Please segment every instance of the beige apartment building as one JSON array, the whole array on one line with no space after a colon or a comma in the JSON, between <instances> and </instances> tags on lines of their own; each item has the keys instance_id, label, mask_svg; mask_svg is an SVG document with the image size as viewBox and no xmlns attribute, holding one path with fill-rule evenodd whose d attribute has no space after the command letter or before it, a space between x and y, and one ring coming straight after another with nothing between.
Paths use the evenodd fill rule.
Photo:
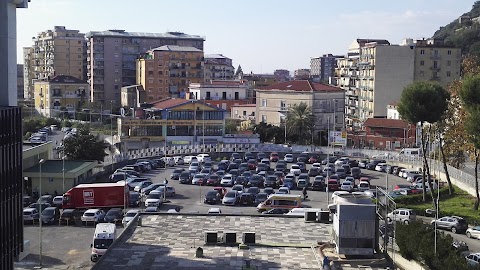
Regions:
<instances>
[{"instance_id":1,"label":"beige apartment building","mask_svg":"<svg viewBox=\"0 0 480 270\"><path fill-rule=\"evenodd\" d=\"M315 132L323 130L325 131L329 129L342 130L344 126L344 111L345 91L340 88L320 83L313 83L307 80L293 80L295 81L282 82L261 88L255 89L256 93L256 102L255 123L265 122L266 123L279 126L283 125L287 115L289 107L294 104L298 104L304 102L311 107L315 118Z\"/></svg>"},{"instance_id":2,"label":"beige apartment building","mask_svg":"<svg viewBox=\"0 0 480 270\"><path fill-rule=\"evenodd\" d=\"M120 105L121 95L121 87L137 84L136 61L138 56L145 53L153 48L157 48L166 45L193 47L202 51L205 37L177 32L158 33L128 32L124 30L110 30L106 31L94 31L86 33L87 39L87 61L88 79L90 84L91 98L92 102L108 103L112 101ZM156 99L155 94L152 99Z\"/></svg>"},{"instance_id":3,"label":"beige apartment building","mask_svg":"<svg viewBox=\"0 0 480 270\"><path fill-rule=\"evenodd\" d=\"M206 54L204 64L204 78L205 82L209 82L212 80L232 80L234 76L235 70L232 64L232 59L228 58L221 54Z\"/></svg>"},{"instance_id":4,"label":"beige apartment building","mask_svg":"<svg viewBox=\"0 0 480 270\"><path fill-rule=\"evenodd\" d=\"M445 45L443 40L429 39L425 40L417 40L415 43L415 60L414 81L435 81L445 87L453 81L460 78L461 62L462 57L461 54L461 49Z\"/></svg>"},{"instance_id":5,"label":"beige apartment building","mask_svg":"<svg viewBox=\"0 0 480 270\"><path fill-rule=\"evenodd\" d=\"M143 57L137 60L137 84L142 85L146 92L146 101L151 102L163 99L169 97L178 97L185 98L188 92L188 88L191 83L201 83L204 79L204 72L203 68L204 62L204 55L202 50L192 47L185 47L173 45L166 45L147 51Z\"/></svg>"},{"instance_id":6,"label":"beige apartment building","mask_svg":"<svg viewBox=\"0 0 480 270\"><path fill-rule=\"evenodd\" d=\"M59 75L47 80L43 80L35 82L34 87L35 110L40 114L47 117L56 117L66 110L69 114L74 115L77 108L78 109L85 105L89 100L89 91L88 93L89 86L87 82L71 76L65 75Z\"/></svg>"},{"instance_id":7,"label":"beige apartment building","mask_svg":"<svg viewBox=\"0 0 480 270\"><path fill-rule=\"evenodd\" d=\"M68 75L82 80L86 80L85 57L85 34L81 33L77 30L70 30L65 28L65 26L55 26L53 30L49 30L40 33L35 37L32 38L33 43L32 47L24 48L24 69L25 73L24 94L25 98L29 99L33 98L33 90L34 82L40 80L46 80L58 75Z\"/></svg>"}]
</instances>

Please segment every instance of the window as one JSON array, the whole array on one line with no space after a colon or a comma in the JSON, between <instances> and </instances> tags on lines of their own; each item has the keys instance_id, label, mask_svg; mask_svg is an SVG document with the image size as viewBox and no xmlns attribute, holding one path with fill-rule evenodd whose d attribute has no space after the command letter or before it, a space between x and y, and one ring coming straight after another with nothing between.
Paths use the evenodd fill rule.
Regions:
<instances>
[{"instance_id":1,"label":"window","mask_svg":"<svg viewBox=\"0 0 480 270\"><path fill-rule=\"evenodd\" d=\"M424 71L420 71L420 77L424 77Z\"/></svg>"},{"instance_id":2,"label":"window","mask_svg":"<svg viewBox=\"0 0 480 270\"><path fill-rule=\"evenodd\" d=\"M237 115L238 115L238 110L234 110L234 114Z\"/></svg>"},{"instance_id":3,"label":"window","mask_svg":"<svg viewBox=\"0 0 480 270\"><path fill-rule=\"evenodd\" d=\"M239 100L239 92L235 92L234 94L234 98L235 100Z\"/></svg>"},{"instance_id":4,"label":"window","mask_svg":"<svg viewBox=\"0 0 480 270\"><path fill-rule=\"evenodd\" d=\"M451 77L451 72L450 71L446 71L446 75L447 77Z\"/></svg>"},{"instance_id":5,"label":"window","mask_svg":"<svg viewBox=\"0 0 480 270\"><path fill-rule=\"evenodd\" d=\"M262 107L266 107L267 105L267 100L266 99L262 99ZM262 118L263 120L263 115Z\"/></svg>"},{"instance_id":6,"label":"window","mask_svg":"<svg viewBox=\"0 0 480 270\"><path fill-rule=\"evenodd\" d=\"M447 62L447 66L451 66L451 61L449 59Z\"/></svg>"},{"instance_id":7,"label":"window","mask_svg":"<svg viewBox=\"0 0 480 270\"><path fill-rule=\"evenodd\" d=\"M282 110L286 110L286 101L284 100L283 99L280 103L280 109Z\"/></svg>"},{"instance_id":8,"label":"window","mask_svg":"<svg viewBox=\"0 0 480 270\"><path fill-rule=\"evenodd\" d=\"M438 68L438 62L436 61L434 61L433 66L434 68Z\"/></svg>"},{"instance_id":9,"label":"window","mask_svg":"<svg viewBox=\"0 0 480 270\"><path fill-rule=\"evenodd\" d=\"M423 55L425 54L425 50L421 49L423 50L420 50L420 54Z\"/></svg>"},{"instance_id":10,"label":"window","mask_svg":"<svg viewBox=\"0 0 480 270\"><path fill-rule=\"evenodd\" d=\"M148 71L148 75L151 76L153 76L153 71Z\"/></svg>"},{"instance_id":11,"label":"window","mask_svg":"<svg viewBox=\"0 0 480 270\"><path fill-rule=\"evenodd\" d=\"M447 52L447 55L451 55L452 53L451 49L450 51L449 49Z\"/></svg>"},{"instance_id":12,"label":"window","mask_svg":"<svg viewBox=\"0 0 480 270\"><path fill-rule=\"evenodd\" d=\"M226 92L222 92L222 99L225 100L227 99L227 95Z\"/></svg>"},{"instance_id":13,"label":"window","mask_svg":"<svg viewBox=\"0 0 480 270\"><path fill-rule=\"evenodd\" d=\"M420 62L420 66L424 66L424 64L425 64L423 60L421 61Z\"/></svg>"},{"instance_id":14,"label":"window","mask_svg":"<svg viewBox=\"0 0 480 270\"><path fill-rule=\"evenodd\" d=\"M119 85L114 85L115 90L118 90L119 89Z\"/></svg>"},{"instance_id":15,"label":"window","mask_svg":"<svg viewBox=\"0 0 480 270\"><path fill-rule=\"evenodd\" d=\"M261 120L264 124L267 120L267 116L266 115L262 115L262 120Z\"/></svg>"},{"instance_id":16,"label":"window","mask_svg":"<svg viewBox=\"0 0 480 270\"><path fill-rule=\"evenodd\" d=\"M245 111L243 111L243 116L246 116L247 114L247 112Z\"/></svg>"}]
</instances>

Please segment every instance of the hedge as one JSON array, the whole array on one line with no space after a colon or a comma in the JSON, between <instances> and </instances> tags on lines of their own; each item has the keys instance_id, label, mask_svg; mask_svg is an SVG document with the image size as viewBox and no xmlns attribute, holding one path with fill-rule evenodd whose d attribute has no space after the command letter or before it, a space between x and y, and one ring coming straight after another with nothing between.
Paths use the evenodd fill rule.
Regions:
<instances>
[{"instance_id":1,"label":"hedge","mask_svg":"<svg viewBox=\"0 0 480 270\"><path fill-rule=\"evenodd\" d=\"M411 194L413 195L403 196L394 199L394 201L398 204L403 204L407 205L416 204L421 204L425 203L423 200L423 194ZM445 198L450 196L448 187L445 187L440 189L440 198ZM430 193L426 193L426 202L431 202L432 200ZM437 192L435 192L434 196L436 199L437 193Z\"/></svg>"}]
</instances>

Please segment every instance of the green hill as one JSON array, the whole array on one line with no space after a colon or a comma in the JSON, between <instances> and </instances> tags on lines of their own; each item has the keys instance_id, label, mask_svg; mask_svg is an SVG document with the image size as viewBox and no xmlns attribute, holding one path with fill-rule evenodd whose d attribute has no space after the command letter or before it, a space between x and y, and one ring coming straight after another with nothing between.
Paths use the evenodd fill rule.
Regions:
<instances>
[{"instance_id":1,"label":"green hill","mask_svg":"<svg viewBox=\"0 0 480 270\"><path fill-rule=\"evenodd\" d=\"M432 38L436 38L445 39L446 44L455 46L461 48L463 54L468 54L468 53L480 56L480 1L476 1L472 7L471 11L463 14L462 16L467 16L471 19L464 20L461 24L458 19L452 22L436 31Z\"/></svg>"}]
</instances>

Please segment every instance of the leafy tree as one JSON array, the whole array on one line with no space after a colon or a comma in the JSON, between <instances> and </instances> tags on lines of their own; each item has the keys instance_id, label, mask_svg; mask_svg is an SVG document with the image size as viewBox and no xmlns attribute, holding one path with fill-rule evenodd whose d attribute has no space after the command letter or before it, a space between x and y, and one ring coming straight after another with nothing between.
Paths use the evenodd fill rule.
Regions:
<instances>
[{"instance_id":1,"label":"leafy tree","mask_svg":"<svg viewBox=\"0 0 480 270\"><path fill-rule=\"evenodd\" d=\"M237 124L240 123L236 120L232 119L226 119L225 122L225 133L228 134L234 134L238 133L238 129L239 125Z\"/></svg>"},{"instance_id":2,"label":"leafy tree","mask_svg":"<svg viewBox=\"0 0 480 270\"><path fill-rule=\"evenodd\" d=\"M108 144L102 140L100 140L98 136L91 135L89 128L79 128L76 135L69 137L64 140L64 152L68 159L73 160L96 160L102 162L107 154L105 150L108 148Z\"/></svg>"},{"instance_id":3,"label":"leafy tree","mask_svg":"<svg viewBox=\"0 0 480 270\"><path fill-rule=\"evenodd\" d=\"M312 113L312 108L304 102L300 102L302 103L294 104L289 107L286 118L287 130L288 135L295 141L302 143L308 143L311 139L311 135L313 131L314 117Z\"/></svg>"},{"instance_id":4,"label":"leafy tree","mask_svg":"<svg viewBox=\"0 0 480 270\"><path fill-rule=\"evenodd\" d=\"M478 186L478 166L480 151L480 97L477 95L480 95L480 74L468 76L463 80L462 87L459 94L465 108L466 113L465 126L465 130L468 135L469 141L473 144L474 150L473 150L475 161L475 183L476 195L477 199L474 205L474 210L478 210L480 202L480 196Z\"/></svg>"},{"instance_id":5,"label":"leafy tree","mask_svg":"<svg viewBox=\"0 0 480 270\"><path fill-rule=\"evenodd\" d=\"M430 190L433 191L430 174L430 170L427 159L427 153L425 133L423 124L428 123L432 124L438 122L443 116L447 108L449 97L449 93L440 85L432 82L420 81L409 85L403 90L398 107L398 112L404 119L413 124L420 123L421 129L421 140L424 164L423 177L424 181L427 180ZM426 186L423 184L423 195L425 201L426 199ZM430 192L433 200L433 192Z\"/></svg>"}]
</instances>

